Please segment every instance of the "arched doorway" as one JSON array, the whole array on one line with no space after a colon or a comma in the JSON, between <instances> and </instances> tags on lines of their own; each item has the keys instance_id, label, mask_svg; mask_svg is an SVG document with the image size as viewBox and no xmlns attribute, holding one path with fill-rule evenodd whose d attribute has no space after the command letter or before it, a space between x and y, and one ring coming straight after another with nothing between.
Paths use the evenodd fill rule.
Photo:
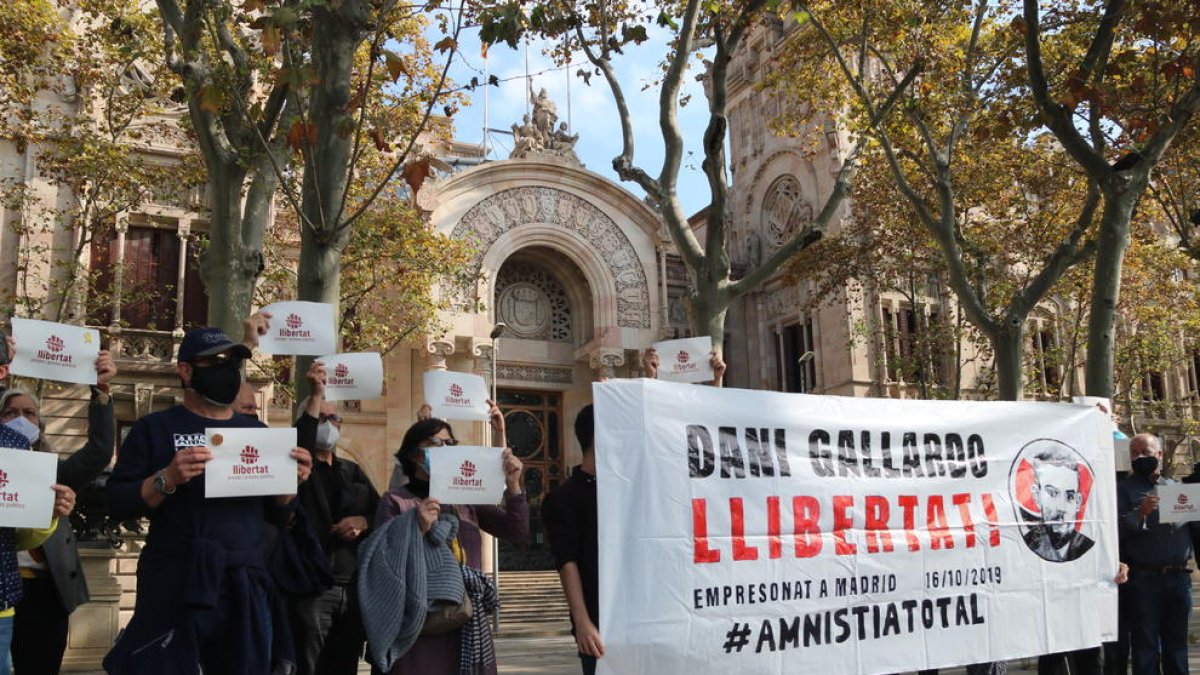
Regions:
<instances>
[{"instance_id":1,"label":"arched doorway","mask_svg":"<svg viewBox=\"0 0 1200 675\"><path fill-rule=\"evenodd\" d=\"M582 271L564 255L546 247L530 247L517 251L504 262L496 276L493 299L496 318L507 326L500 339L499 363L517 367L569 366L575 362L577 349L592 338L592 295ZM523 480L531 511L530 540L524 547L502 542L500 551L502 568L510 570L554 569L541 521L541 506L546 494L569 475L570 467L566 466L565 447L567 442L563 414L563 390L554 387L537 388L500 386L498 390L498 403L505 414L508 444L525 465Z\"/></svg>"}]
</instances>

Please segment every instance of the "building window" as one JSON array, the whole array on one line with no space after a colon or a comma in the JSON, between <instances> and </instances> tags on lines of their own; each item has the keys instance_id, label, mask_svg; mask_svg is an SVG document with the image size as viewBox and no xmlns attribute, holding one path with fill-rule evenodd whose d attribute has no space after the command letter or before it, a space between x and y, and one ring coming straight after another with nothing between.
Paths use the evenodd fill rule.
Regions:
<instances>
[{"instance_id":1,"label":"building window","mask_svg":"<svg viewBox=\"0 0 1200 675\"><path fill-rule=\"evenodd\" d=\"M1141 386L1143 399L1149 401L1161 401L1166 398L1165 383L1162 371L1152 370L1145 373L1142 379Z\"/></svg>"},{"instance_id":2,"label":"building window","mask_svg":"<svg viewBox=\"0 0 1200 675\"><path fill-rule=\"evenodd\" d=\"M1060 392L1062 383L1062 373L1057 340L1053 329L1035 321L1030 332L1030 340L1032 351L1033 380L1031 386L1038 393L1050 395L1056 395Z\"/></svg>"},{"instance_id":3,"label":"building window","mask_svg":"<svg viewBox=\"0 0 1200 675\"><path fill-rule=\"evenodd\" d=\"M813 391L816 387L815 333L813 322L809 320L802 323L785 325L780 332L776 333L776 349L777 361L780 366L780 386L782 391L797 393L805 393Z\"/></svg>"},{"instance_id":4,"label":"building window","mask_svg":"<svg viewBox=\"0 0 1200 675\"><path fill-rule=\"evenodd\" d=\"M180 256L182 240L175 229L132 225L122 234L111 230L93 240L90 255L94 279L89 310L89 321L94 325L106 325L111 323L119 302L121 324L131 328L169 331L180 325L184 328L206 324L208 297L200 276L198 254L204 243L201 236L193 235L187 243L185 270L180 274ZM181 278L184 285L182 308L177 291ZM116 297L117 274L121 274L120 297ZM117 261L124 259L118 271ZM118 251L123 241L124 251Z\"/></svg>"},{"instance_id":5,"label":"building window","mask_svg":"<svg viewBox=\"0 0 1200 675\"><path fill-rule=\"evenodd\" d=\"M882 309L885 364L888 382L897 382L942 385L947 381L943 344L945 336L940 316L937 312L918 312L911 308L886 306Z\"/></svg>"}]
</instances>

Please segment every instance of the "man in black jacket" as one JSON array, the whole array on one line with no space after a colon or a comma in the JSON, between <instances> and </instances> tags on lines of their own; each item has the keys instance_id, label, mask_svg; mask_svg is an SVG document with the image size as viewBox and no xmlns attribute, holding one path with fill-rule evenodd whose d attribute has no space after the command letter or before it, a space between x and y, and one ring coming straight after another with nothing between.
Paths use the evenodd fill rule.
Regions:
<instances>
[{"instance_id":1,"label":"man in black jacket","mask_svg":"<svg viewBox=\"0 0 1200 675\"><path fill-rule=\"evenodd\" d=\"M23 586L23 596L17 607L11 652L14 668L23 675L57 675L66 647L70 615L77 607L90 599L74 535L69 522L61 521L55 532L41 547L17 554ZM91 388L87 444L72 454L60 457L56 480L79 493L98 476L111 461L115 442L115 420L108 384L118 371L108 351L101 351L96 363L97 385ZM45 425L36 396L14 388L0 395L0 425L22 416L38 430L37 437L30 440L33 450L55 452L44 436Z\"/></svg>"},{"instance_id":2,"label":"man in black jacket","mask_svg":"<svg viewBox=\"0 0 1200 675\"><path fill-rule=\"evenodd\" d=\"M289 608L296 648L299 675L352 675L357 672L365 640L355 586L358 546L370 528L378 503L379 495L362 469L355 463L336 456L335 451L343 421L332 404L324 400L325 370L321 362L315 362L306 374L311 392L296 423L299 445L310 450L314 458L314 469L310 480L299 488L298 498L316 532L329 563L334 579L333 587L315 595L289 598Z\"/></svg>"}]
</instances>

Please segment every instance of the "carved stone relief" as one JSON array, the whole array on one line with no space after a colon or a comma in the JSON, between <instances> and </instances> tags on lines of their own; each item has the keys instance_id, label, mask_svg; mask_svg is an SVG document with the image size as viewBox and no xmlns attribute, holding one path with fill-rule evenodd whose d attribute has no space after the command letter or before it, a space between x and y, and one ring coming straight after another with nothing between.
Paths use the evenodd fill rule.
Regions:
<instances>
[{"instance_id":1,"label":"carved stone relief","mask_svg":"<svg viewBox=\"0 0 1200 675\"><path fill-rule=\"evenodd\" d=\"M485 199L467 211L452 232L454 238L474 238L480 246L474 263L479 266L488 248L505 233L530 223L546 223L558 225L576 233L593 245L597 257L608 263L615 282L615 288L609 290L615 295L617 308L617 323L619 327L649 328L651 315L647 278L631 242L610 217L582 198L561 190L547 187L520 187L502 191ZM592 289L599 293L605 289Z\"/></svg>"}]
</instances>

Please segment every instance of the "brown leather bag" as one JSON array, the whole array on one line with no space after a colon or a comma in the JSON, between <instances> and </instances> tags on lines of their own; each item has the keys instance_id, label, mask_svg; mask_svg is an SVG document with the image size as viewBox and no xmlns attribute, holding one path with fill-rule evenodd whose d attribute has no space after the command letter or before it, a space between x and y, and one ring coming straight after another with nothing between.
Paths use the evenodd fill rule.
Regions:
<instances>
[{"instance_id":1,"label":"brown leather bag","mask_svg":"<svg viewBox=\"0 0 1200 675\"><path fill-rule=\"evenodd\" d=\"M453 632L465 624L472 617L473 607L467 595L464 591L463 602L456 604L445 601L437 601L428 609L425 621L419 635L438 635Z\"/></svg>"}]
</instances>

